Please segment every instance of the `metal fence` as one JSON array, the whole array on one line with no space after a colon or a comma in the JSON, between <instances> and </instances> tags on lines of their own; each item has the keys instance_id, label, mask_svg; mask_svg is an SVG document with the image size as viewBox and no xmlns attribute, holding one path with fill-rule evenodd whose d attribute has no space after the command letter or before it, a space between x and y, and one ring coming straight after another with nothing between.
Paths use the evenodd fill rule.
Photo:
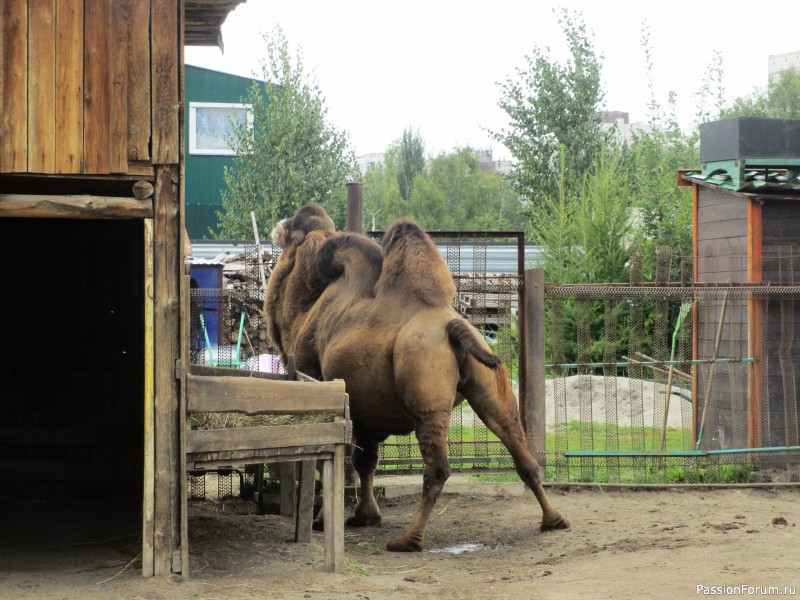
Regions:
<instances>
[{"instance_id":1,"label":"metal fence","mask_svg":"<svg viewBox=\"0 0 800 600\"><path fill-rule=\"evenodd\" d=\"M456 286L456 293L453 303L455 310L481 331L507 367L517 389L523 388L527 365L520 358L524 342L519 325L524 294L524 276L525 254L524 237L521 232L429 232L448 265ZM448 442L449 458L453 471L485 472L490 471L506 471L514 468L510 454L465 402L452 410ZM378 474L404 474L422 472L423 464L415 434L404 436L393 436L381 445L381 459L378 469ZM498 263L510 272L496 272Z\"/></svg>"},{"instance_id":2,"label":"metal fence","mask_svg":"<svg viewBox=\"0 0 800 600\"><path fill-rule=\"evenodd\" d=\"M528 365L519 357L523 346L520 307L524 306L524 258L518 253L516 273L495 273L487 268L487 256L499 241L506 252L522 245L521 235L484 233L432 233L456 283L455 309L481 330L505 362L519 390L529 367L546 370L546 451L537 457L546 465L547 480L646 483L781 481L800 481L800 449L798 443L797 363L800 358L800 338L794 331L800 296L793 274L800 259L784 249L764 256L765 264L773 263L781 278L761 285L742 283L735 274L747 272L746 256L736 253L708 254L700 258L703 273L734 273L721 281L696 282L694 256L669 248L658 248L654 255L634 254L629 260L630 281L624 283L545 285L546 365ZM234 361L238 345L241 368L271 370L282 368L268 347L261 314L262 296L255 246L244 251L247 279L238 290L192 290L192 356L194 361ZM453 470L471 472L511 471L514 466L505 448L464 403L452 412L448 449ZM379 474L421 473L422 461L414 435L390 437L383 445ZM221 325L217 354L205 352L207 345L197 313L218 310ZM243 313L246 317L242 337L237 332Z\"/></svg>"},{"instance_id":3,"label":"metal fence","mask_svg":"<svg viewBox=\"0 0 800 600\"><path fill-rule=\"evenodd\" d=\"M724 283L693 281L694 257L661 247L649 264L654 267L654 282L643 282L645 257L631 256L629 284L546 285L549 358L548 363L547 476L549 480L648 483L765 481L800 481L800 451L797 432L797 379L793 368L800 353L793 328L800 290L790 278L767 284L745 284L736 278L747 271L746 256L728 251L701 256L703 273L726 274ZM784 255L779 260L790 266L793 260Z\"/></svg>"}]
</instances>

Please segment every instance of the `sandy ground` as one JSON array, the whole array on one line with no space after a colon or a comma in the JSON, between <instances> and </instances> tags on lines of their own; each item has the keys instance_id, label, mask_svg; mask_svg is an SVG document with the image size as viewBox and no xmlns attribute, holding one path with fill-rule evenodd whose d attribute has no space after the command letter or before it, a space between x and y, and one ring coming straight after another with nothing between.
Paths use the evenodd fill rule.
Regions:
<instances>
[{"instance_id":1,"label":"sandy ground","mask_svg":"<svg viewBox=\"0 0 800 600\"><path fill-rule=\"evenodd\" d=\"M321 533L308 544L289 543L293 525L288 517L255 514L254 505L240 500L192 502L190 522L190 550L192 577L188 580L155 578L143 579L139 573L140 540L136 533L136 520L125 522L108 514L104 504L79 507L31 506L3 507L0 534L0 599L157 600L267 598L304 599L340 598L365 600L434 598L553 599L697 598L697 586L789 586L800 589L800 488L642 491L550 488L551 499L573 520L570 531L539 533L540 511L532 495L515 485L471 487L462 493L443 493L429 527L426 552L395 555L384 550L385 542L407 526L416 507L416 495L383 498L384 526L346 532L347 571L343 574L324 573ZM57 523L45 517L66 510Z\"/></svg>"}]
</instances>

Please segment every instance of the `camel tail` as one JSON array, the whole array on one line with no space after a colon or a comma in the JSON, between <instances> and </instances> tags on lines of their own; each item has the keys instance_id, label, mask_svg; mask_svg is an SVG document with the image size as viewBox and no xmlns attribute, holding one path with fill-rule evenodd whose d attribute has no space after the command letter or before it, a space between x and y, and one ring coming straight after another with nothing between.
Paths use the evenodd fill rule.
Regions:
<instances>
[{"instance_id":1,"label":"camel tail","mask_svg":"<svg viewBox=\"0 0 800 600\"><path fill-rule=\"evenodd\" d=\"M449 340L454 347L459 348L467 352L478 361L486 366L495 370L502 366L502 362L500 358L482 345L479 340L473 327L465 321L461 319L453 319L446 324L446 330Z\"/></svg>"}]
</instances>

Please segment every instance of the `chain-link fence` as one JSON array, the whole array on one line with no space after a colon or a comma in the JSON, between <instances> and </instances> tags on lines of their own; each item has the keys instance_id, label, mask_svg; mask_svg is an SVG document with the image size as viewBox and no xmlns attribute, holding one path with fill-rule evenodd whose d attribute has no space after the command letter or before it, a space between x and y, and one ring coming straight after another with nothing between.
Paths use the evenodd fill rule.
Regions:
<instances>
[{"instance_id":1,"label":"chain-link fence","mask_svg":"<svg viewBox=\"0 0 800 600\"><path fill-rule=\"evenodd\" d=\"M732 252L708 252L694 269L693 256L660 247L654 257L631 256L629 284L546 285L549 362L547 366L548 390L547 477L552 480L647 483L684 482L800 481L800 453L797 431L796 363L800 350L795 339L794 321L800 290L791 277L793 259L786 254L764 256L765 265L772 261L782 263L783 278L763 284L742 283L747 273L746 255ZM645 263L655 272L653 282L644 282ZM697 273L713 273L703 281L694 281Z\"/></svg>"}]
</instances>

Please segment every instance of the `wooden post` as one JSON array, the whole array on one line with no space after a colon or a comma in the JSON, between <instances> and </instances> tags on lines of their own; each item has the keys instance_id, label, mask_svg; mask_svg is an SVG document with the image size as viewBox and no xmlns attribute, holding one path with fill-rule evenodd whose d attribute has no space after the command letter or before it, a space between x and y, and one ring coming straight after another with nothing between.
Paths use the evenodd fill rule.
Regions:
<instances>
[{"instance_id":1,"label":"wooden post","mask_svg":"<svg viewBox=\"0 0 800 600\"><path fill-rule=\"evenodd\" d=\"M748 437L748 447L757 448L762 445L763 411L765 390L762 374L764 355L763 330L764 299L751 299L747 302L747 330L748 356L756 358L756 362L747 364ZM763 283L763 226L762 203L755 199L750 199L747 204L747 239L748 283Z\"/></svg>"},{"instance_id":2,"label":"wooden post","mask_svg":"<svg viewBox=\"0 0 800 600\"><path fill-rule=\"evenodd\" d=\"M296 474L296 467L295 462L280 462L279 467L280 491L280 516L291 516L295 515L297 505Z\"/></svg>"},{"instance_id":3,"label":"wooden post","mask_svg":"<svg viewBox=\"0 0 800 600\"><path fill-rule=\"evenodd\" d=\"M544 474L546 445L545 361L544 286L544 269L539 268L525 270L524 288L525 292L524 311L525 317L523 325L525 329L525 350L527 373L524 383L524 396L525 402L524 419L528 448L532 453L543 457L540 466Z\"/></svg>"},{"instance_id":4,"label":"wooden post","mask_svg":"<svg viewBox=\"0 0 800 600\"><path fill-rule=\"evenodd\" d=\"M326 524L324 531L325 563L325 570L342 574L345 570L344 551L344 533L342 524L344 520L344 445L336 445L333 460L323 460L323 517Z\"/></svg>"},{"instance_id":5,"label":"wooden post","mask_svg":"<svg viewBox=\"0 0 800 600\"><path fill-rule=\"evenodd\" d=\"M348 232L363 233L363 183L357 182L347 182L347 216L346 229Z\"/></svg>"},{"instance_id":6,"label":"wooden post","mask_svg":"<svg viewBox=\"0 0 800 600\"><path fill-rule=\"evenodd\" d=\"M311 541L314 502L315 496L315 485L316 461L312 460L304 460L299 462L299 486L297 502L295 536L295 542L303 543L307 543Z\"/></svg>"},{"instance_id":7,"label":"wooden post","mask_svg":"<svg viewBox=\"0 0 800 600\"><path fill-rule=\"evenodd\" d=\"M154 456L155 451L154 428L155 411L154 406L154 351L153 318L154 305L153 294L153 219L144 219L145 288L145 336L144 369L145 393L144 404L145 408L144 425L143 528L142 563L142 576L147 577L154 576L154 473L155 469Z\"/></svg>"},{"instance_id":8,"label":"wooden post","mask_svg":"<svg viewBox=\"0 0 800 600\"><path fill-rule=\"evenodd\" d=\"M176 363L180 355L180 305L179 282L181 270L181 239L179 226L180 200L176 183L179 179L178 166L164 165L157 167L154 200L154 342L154 393L155 425L154 546L154 575L167 577L174 572L180 572L180 554L175 552L180 546L179 516L180 494L179 386L176 377Z\"/></svg>"}]
</instances>

